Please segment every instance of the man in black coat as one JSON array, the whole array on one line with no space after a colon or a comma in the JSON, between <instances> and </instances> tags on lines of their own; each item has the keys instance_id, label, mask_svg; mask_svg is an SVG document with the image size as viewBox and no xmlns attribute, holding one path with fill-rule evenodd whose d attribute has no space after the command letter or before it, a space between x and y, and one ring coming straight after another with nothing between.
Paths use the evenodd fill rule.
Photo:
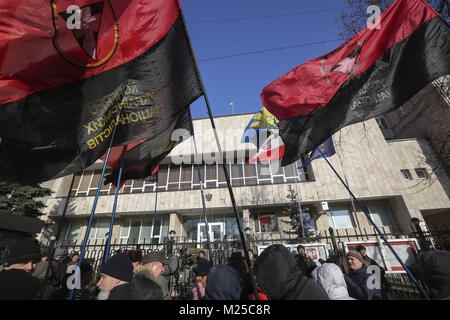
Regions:
<instances>
[{"instance_id":1,"label":"man in black coat","mask_svg":"<svg viewBox=\"0 0 450 320\"><path fill-rule=\"evenodd\" d=\"M442 300L450 300L450 252L438 250L431 250L422 254L419 258L419 270L421 277L425 283L431 290L433 293L433 299Z\"/></svg>"},{"instance_id":2,"label":"man in black coat","mask_svg":"<svg viewBox=\"0 0 450 320\"><path fill-rule=\"evenodd\" d=\"M282 245L276 244L268 247L263 251L256 261L254 266L255 270L257 285L270 300L329 300L328 296L322 288L316 283L304 275L298 265L296 260L292 255L287 248Z\"/></svg>"},{"instance_id":3,"label":"man in black coat","mask_svg":"<svg viewBox=\"0 0 450 320\"><path fill-rule=\"evenodd\" d=\"M127 253L120 253L110 258L107 262L102 265L100 272L100 279L97 284L100 289L100 293L97 300L143 300L141 295L139 294L131 283L133 275L133 265Z\"/></svg>"},{"instance_id":4,"label":"man in black coat","mask_svg":"<svg viewBox=\"0 0 450 320\"><path fill-rule=\"evenodd\" d=\"M32 276L33 269L33 265L39 261L41 257L41 251L38 242L34 239L25 239L23 240L17 240L4 251L0 260L0 265L3 265L4 269L0 273L0 300L28 300L35 299L43 286L38 278Z\"/></svg>"},{"instance_id":5,"label":"man in black coat","mask_svg":"<svg viewBox=\"0 0 450 320\"><path fill-rule=\"evenodd\" d=\"M368 272L367 267L364 263L364 260L360 253L356 251L349 251L347 254L347 259L349 267L349 273L344 275L350 297L354 298L358 300L382 300L381 289L381 271L380 273L380 277L377 281L379 287L369 287L369 279L372 275L372 273Z\"/></svg>"},{"instance_id":6,"label":"man in black coat","mask_svg":"<svg viewBox=\"0 0 450 320\"><path fill-rule=\"evenodd\" d=\"M170 262L161 251L154 251L142 257L141 266L137 267L135 271L135 276L133 279L133 284L140 295L143 296L144 300L163 300L165 295L162 282L160 280L162 272L164 272L164 265L168 265ZM170 298L170 295L166 294Z\"/></svg>"}]
</instances>

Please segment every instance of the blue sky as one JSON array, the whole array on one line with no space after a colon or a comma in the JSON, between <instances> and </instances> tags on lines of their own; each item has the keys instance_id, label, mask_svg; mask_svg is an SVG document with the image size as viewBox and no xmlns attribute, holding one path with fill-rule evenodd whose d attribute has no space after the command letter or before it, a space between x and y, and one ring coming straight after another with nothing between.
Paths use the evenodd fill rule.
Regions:
<instances>
[{"instance_id":1,"label":"blue sky","mask_svg":"<svg viewBox=\"0 0 450 320\"><path fill-rule=\"evenodd\" d=\"M187 26L214 117L233 113L229 102L234 101L235 113L257 112L262 106L259 94L265 86L300 64L329 52L345 41L337 41L267 52L208 61L204 60L252 51L262 50L338 39L338 32L336 17L342 10L348 6L345 0L323 0L319 1L301 0L230 0L226 1L210 0L180 0L182 5ZM193 119L207 117L203 96L191 105ZM280 17L267 17L281 15Z\"/></svg>"}]
</instances>

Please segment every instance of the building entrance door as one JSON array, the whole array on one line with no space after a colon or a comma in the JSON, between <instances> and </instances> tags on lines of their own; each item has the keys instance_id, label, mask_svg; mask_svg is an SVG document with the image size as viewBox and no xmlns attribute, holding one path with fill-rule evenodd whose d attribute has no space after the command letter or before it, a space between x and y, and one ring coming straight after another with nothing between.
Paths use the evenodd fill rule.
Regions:
<instances>
[{"instance_id":1,"label":"building entrance door","mask_svg":"<svg viewBox=\"0 0 450 320\"><path fill-rule=\"evenodd\" d=\"M218 241L222 241L223 239L224 231L224 227L225 223L223 222L214 222L212 223L208 223L209 232L210 238L210 242L212 243ZM199 223L198 226L197 238L197 242L199 242L199 247L202 247L202 243L206 242L207 240L205 223Z\"/></svg>"}]
</instances>

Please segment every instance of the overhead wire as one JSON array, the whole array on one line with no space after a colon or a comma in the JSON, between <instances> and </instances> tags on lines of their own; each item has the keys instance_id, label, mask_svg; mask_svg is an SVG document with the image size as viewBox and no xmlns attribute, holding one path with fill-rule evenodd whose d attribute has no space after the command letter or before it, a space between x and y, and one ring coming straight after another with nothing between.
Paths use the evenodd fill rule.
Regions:
<instances>
[{"instance_id":1,"label":"overhead wire","mask_svg":"<svg viewBox=\"0 0 450 320\"><path fill-rule=\"evenodd\" d=\"M198 62L206 62L224 59L236 57L241 56L257 54L262 53L275 51L293 48L308 46L327 43L341 41L341 42L344 40L340 39L335 39L331 40L327 40L314 42L307 43L304 43L288 46L266 49L251 51L240 53L223 56L208 58L203 59L199 59Z\"/></svg>"},{"instance_id":2,"label":"overhead wire","mask_svg":"<svg viewBox=\"0 0 450 320\"><path fill-rule=\"evenodd\" d=\"M310 14L327 12L332 11L342 10L350 8L351 7L341 7L343 8L324 9L320 10L316 10L304 12L300 12L285 14L272 15L262 16L247 17L241 18L229 18L225 19L207 20L196 20L188 21L188 24L193 23L210 23L225 22L246 21L250 20L267 19L283 17L294 16Z\"/></svg>"}]
</instances>

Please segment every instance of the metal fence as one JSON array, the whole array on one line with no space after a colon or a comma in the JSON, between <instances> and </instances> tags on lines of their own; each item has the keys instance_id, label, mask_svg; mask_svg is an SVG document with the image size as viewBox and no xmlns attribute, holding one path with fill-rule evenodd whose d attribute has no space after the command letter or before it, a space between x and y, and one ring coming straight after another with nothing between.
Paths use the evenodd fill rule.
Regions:
<instances>
[{"instance_id":1,"label":"metal fence","mask_svg":"<svg viewBox=\"0 0 450 320\"><path fill-rule=\"evenodd\" d=\"M123 243L111 242L110 256L128 250L141 250L143 255L155 250L163 250L168 255L177 252L184 254L180 260L180 267L178 272L170 277L168 283L170 292L178 292L180 299L190 299L192 285L190 278L190 268L193 263L193 255L203 248L206 252L206 257L215 264L226 264L232 253L238 251L243 252L242 243L237 236L220 241L212 242L208 248L206 243L188 242L182 237L166 238L163 243L141 243L131 242ZM346 231L340 232L331 230L314 238L312 242L326 244L330 254L340 255L344 258L344 243L354 241L377 240L381 237L375 232L368 232L365 228L363 232L350 234ZM450 240L450 229L446 227L423 231L420 227L407 232L388 232L383 235L388 239L405 239L416 238L420 249L429 242L437 249L444 249L444 245ZM423 299L418 289L407 274L403 273L387 273L386 277L390 285L390 289L387 295L387 299L412 300ZM270 234L269 238L259 239L247 236L247 247L257 253L258 246L265 246L275 244L306 244L308 241L281 234ZM106 239L91 242L86 246L84 260L92 265L95 272L99 270L105 255ZM54 245L66 248L69 254L75 251L81 252L81 245L73 242L62 241ZM419 280L427 293L431 296L431 291ZM53 244L45 244L49 246Z\"/></svg>"}]
</instances>

